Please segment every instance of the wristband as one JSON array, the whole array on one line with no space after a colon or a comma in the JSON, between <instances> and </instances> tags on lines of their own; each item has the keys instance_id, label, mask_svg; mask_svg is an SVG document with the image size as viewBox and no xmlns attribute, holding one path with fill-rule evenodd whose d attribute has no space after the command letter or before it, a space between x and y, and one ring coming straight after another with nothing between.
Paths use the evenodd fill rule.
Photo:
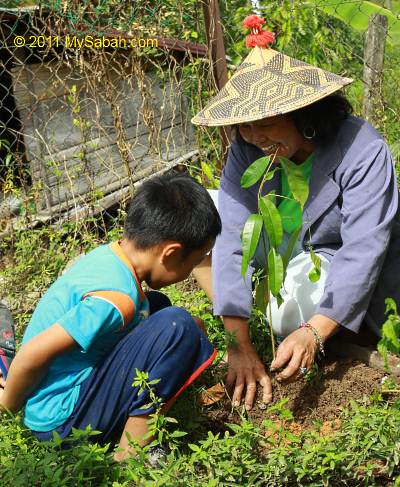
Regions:
<instances>
[{"instance_id":1,"label":"wristband","mask_svg":"<svg viewBox=\"0 0 400 487\"><path fill-rule=\"evenodd\" d=\"M311 330L314 336L315 343L317 344L318 349L319 353L324 357L325 353L323 342L321 337L316 329L311 324L302 321L299 326L299 328L307 328Z\"/></svg>"}]
</instances>

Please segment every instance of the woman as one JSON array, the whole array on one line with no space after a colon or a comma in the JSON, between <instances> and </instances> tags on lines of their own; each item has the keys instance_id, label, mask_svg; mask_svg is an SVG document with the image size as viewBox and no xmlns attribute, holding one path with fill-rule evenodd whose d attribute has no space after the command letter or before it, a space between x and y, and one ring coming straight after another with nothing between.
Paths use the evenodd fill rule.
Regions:
<instances>
[{"instance_id":1,"label":"woman","mask_svg":"<svg viewBox=\"0 0 400 487\"><path fill-rule=\"evenodd\" d=\"M300 223L302 227L296 251L288 267L283 305L278 309L274 304L272 325L276 334L286 336L279 346L271 370L284 368L277 376L279 380L292 380L306 373L329 337L343 329L356 333L369 327L378 337L380 327L384 320L384 298L391 297L400 303L400 214L398 210L398 190L392 157L384 140L367 122L351 115L351 107L344 97L335 93L352 81L303 63L268 48L272 35L262 30L263 20L251 15L244 23L253 30L246 43L254 48L226 85L191 122L210 126L233 125L236 132L221 179L217 203L224 227L212 254L212 293L215 314L221 315L227 331L236 333L237 345L228 350L228 384L234 385L233 403L238 405L244 395L246 408L251 409L254 400L257 381L263 386L263 400L268 403L272 397L271 382L250 340L247 324L252 304L251 274L263 259L258 254L244 281L241 275L241 231L249 215L256 212L259 183L248 189L243 189L240 184L241 175L252 162L265 155L284 156L299 165L309 182L309 194ZM311 266L309 252L311 246L322 259L321 279L315 284L306 278ZM263 195L275 189L277 195L286 195L280 171L264 185ZM211 271L205 262L195 273L203 287L210 289ZM281 210L281 217L289 214L296 225L298 207Z\"/></svg>"}]
</instances>

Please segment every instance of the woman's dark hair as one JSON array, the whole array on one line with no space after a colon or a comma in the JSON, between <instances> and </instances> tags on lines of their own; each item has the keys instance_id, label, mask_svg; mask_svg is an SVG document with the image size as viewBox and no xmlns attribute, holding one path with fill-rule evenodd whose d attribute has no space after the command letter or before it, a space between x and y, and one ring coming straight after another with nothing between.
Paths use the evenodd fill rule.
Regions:
<instances>
[{"instance_id":1,"label":"woman's dark hair","mask_svg":"<svg viewBox=\"0 0 400 487\"><path fill-rule=\"evenodd\" d=\"M157 176L145 182L139 187L130 204L127 215L124 228L124 236L133 242L140 249L147 249L169 240L177 241L182 244L186 253L203 247L210 238L215 238L221 231L221 219L208 191L188 175L176 173L165 175Z\"/></svg>"},{"instance_id":2,"label":"woman's dark hair","mask_svg":"<svg viewBox=\"0 0 400 487\"><path fill-rule=\"evenodd\" d=\"M335 93L324 98L312 104L288 113L293 120L297 128L302 135L320 145L325 145L334 139L339 129L341 122L349 116L353 110L350 103L342 93Z\"/></svg>"}]
</instances>

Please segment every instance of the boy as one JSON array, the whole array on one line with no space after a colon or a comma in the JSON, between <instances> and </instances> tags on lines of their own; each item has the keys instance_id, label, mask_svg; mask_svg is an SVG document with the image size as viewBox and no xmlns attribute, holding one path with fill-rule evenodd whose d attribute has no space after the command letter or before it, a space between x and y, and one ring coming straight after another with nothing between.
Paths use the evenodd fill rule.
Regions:
<instances>
[{"instance_id":1,"label":"boy","mask_svg":"<svg viewBox=\"0 0 400 487\"><path fill-rule=\"evenodd\" d=\"M68 435L73 427L83 429L88 425L102 433L95 439L104 443L120 436L118 460L125 458L130 452L126 433L144 445L143 435L147 432L147 418L155 409L154 405L142 408L150 402L147 392L140 394L132 386L136 368L149 373L149 380L160 379L156 386L156 395L165 403L171 401L213 361L215 352L211 344L186 310L170 306L169 299L160 293L149 293L150 302L140 285L143 281L155 289L183 280L211 249L222 227L219 215L207 191L189 176L173 174L154 178L140 186L129 207L122 241L99 247L80 259L51 286L40 301L26 330L21 347L10 367L4 390L0 389L0 406L16 413L26 402L24 422L41 441L51 439L55 430L63 438Z\"/></svg>"}]
</instances>

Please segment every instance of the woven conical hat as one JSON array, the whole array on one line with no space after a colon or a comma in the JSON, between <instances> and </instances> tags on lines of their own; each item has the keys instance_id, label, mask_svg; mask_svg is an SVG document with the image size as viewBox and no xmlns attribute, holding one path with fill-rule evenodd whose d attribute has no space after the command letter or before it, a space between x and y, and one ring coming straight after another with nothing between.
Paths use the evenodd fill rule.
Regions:
<instances>
[{"instance_id":1,"label":"woven conical hat","mask_svg":"<svg viewBox=\"0 0 400 487\"><path fill-rule=\"evenodd\" d=\"M340 89L354 80L337 75L295 59L269 48L263 48L256 46L237 69L235 73L217 95L211 99L205 108L192 118L192 123L199 125L216 126L228 125L252 121L290 112L313 103Z\"/></svg>"}]
</instances>

